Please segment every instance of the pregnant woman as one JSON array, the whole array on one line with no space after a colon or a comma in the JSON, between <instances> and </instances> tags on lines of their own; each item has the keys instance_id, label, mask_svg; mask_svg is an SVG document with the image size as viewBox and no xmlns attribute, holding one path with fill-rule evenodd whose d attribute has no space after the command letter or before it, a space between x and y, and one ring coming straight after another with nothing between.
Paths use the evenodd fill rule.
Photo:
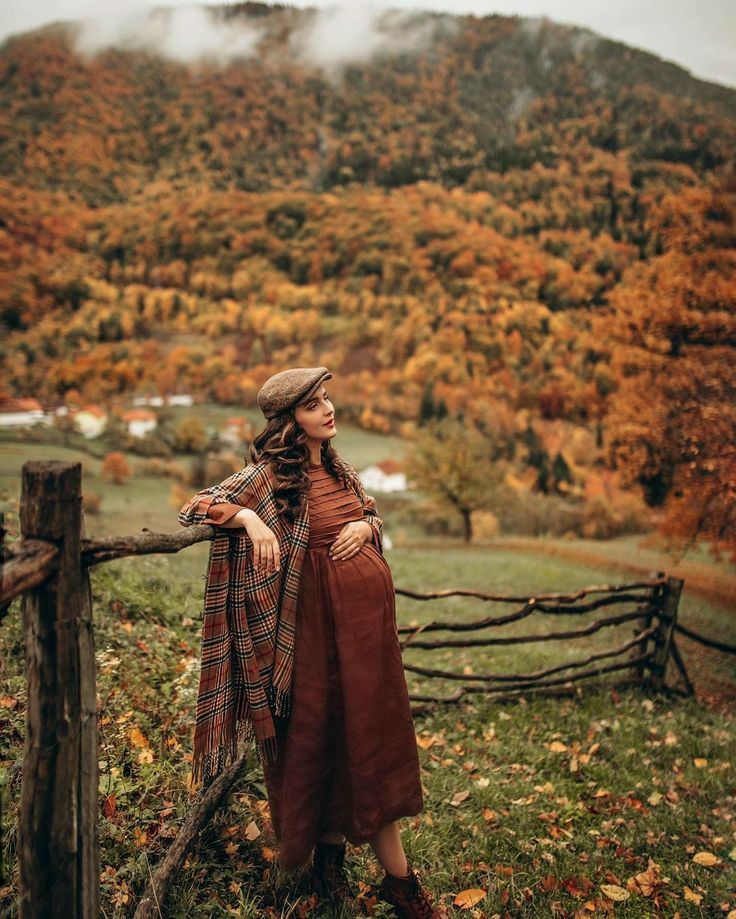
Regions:
<instances>
[{"instance_id":1,"label":"pregnant woman","mask_svg":"<svg viewBox=\"0 0 736 919\"><path fill-rule=\"evenodd\" d=\"M338 905L349 905L353 894L345 870L346 840L356 846L368 842L385 871L378 893L400 917L440 917L403 849L397 820L420 813L423 803L418 754L396 624L394 585L382 548L382 521L354 469L329 444L337 432L334 407L324 383L333 376L325 367L299 368L274 373L261 387L256 401L268 423L250 446L250 463L220 484L199 492L182 507L178 517L181 524L209 523L217 527L210 553L205 602L193 773L209 782L235 754L238 735L254 740L263 768L272 822L279 845L278 866L288 871L308 864L316 891Z\"/></svg>"}]
</instances>

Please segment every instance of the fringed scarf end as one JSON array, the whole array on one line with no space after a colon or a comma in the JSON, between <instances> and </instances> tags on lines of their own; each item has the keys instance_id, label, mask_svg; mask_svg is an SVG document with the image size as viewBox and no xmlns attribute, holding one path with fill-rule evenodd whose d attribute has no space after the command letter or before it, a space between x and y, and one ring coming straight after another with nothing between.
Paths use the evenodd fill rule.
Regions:
<instances>
[{"instance_id":1,"label":"fringed scarf end","mask_svg":"<svg viewBox=\"0 0 736 919\"><path fill-rule=\"evenodd\" d=\"M272 684L267 687L267 696L272 715L284 719L289 718L291 711L291 691L288 689L276 687Z\"/></svg>"},{"instance_id":2,"label":"fringed scarf end","mask_svg":"<svg viewBox=\"0 0 736 919\"><path fill-rule=\"evenodd\" d=\"M215 746L195 751L192 762L192 783L195 784L200 781L204 782L205 786L210 784L225 768L236 760L238 753L238 746L240 741L247 743L255 739L254 725L248 718L237 721L235 732L228 738ZM211 744L211 738L207 739Z\"/></svg>"}]
</instances>

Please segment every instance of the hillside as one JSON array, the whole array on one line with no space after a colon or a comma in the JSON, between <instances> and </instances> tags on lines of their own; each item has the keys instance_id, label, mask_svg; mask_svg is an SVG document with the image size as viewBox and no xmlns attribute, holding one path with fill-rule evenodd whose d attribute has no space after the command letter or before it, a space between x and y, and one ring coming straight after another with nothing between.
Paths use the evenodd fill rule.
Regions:
<instances>
[{"instance_id":1,"label":"hillside","mask_svg":"<svg viewBox=\"0 0 736 919\"><path fill-rule=\"evenodd\" d=\"M109 48L94 57L75 52L73 24L58 24L7 40L0 50L0 363L6 395L33 395L45 401L120 400L142 391L192 391L216 402L252 407L262 379L286 364L326 364L339 376L338 407L343 417L370 429L408 437L440 403L483 430L520 433L534 419L562 421L596 439L586 463L621 469L654 506L671 493L687 501L691 520L699 516L691 496L721 493L735 460L721 453L736 425L726 406L736 403L735 220L736 91L694 79L682 68L585 30L542 20L419 13L386 20L383 50L339 70L323 69L291 52L314 12L250 3L218 13L259 40L236 62L189 65L144 51ZM689 454L699 457L713 487L682 479Z\"/></svg>"}]
</instances>

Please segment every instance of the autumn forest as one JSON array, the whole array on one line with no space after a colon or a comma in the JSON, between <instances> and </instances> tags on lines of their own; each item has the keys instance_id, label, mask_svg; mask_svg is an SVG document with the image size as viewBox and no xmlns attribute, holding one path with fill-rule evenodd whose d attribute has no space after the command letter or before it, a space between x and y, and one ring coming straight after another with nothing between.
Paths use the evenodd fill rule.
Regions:
<instances>
[{"instance_id":1,"label":"autumn forest","mask_svg":"<svg viewBox=\"0 0 736 919\"><path fill-rule=\"evenodd\" d=\"M76 53L68 29L60 25L9 38L0 49L0 388L4 397L33 396L49 404L114 404L135 394L189 392L232 407L253 406L262 380L287 365L327 365L339 380L339 413L365 428L411 438L439 406L468 430L517 437L537 421L562 424L569 444L577 431L589 436L590 456L578 456L579 475L614 473L622 488L635 490L675 541L702 537L736 555L736 91L698 80L670 62L572 27L505 16L461 17L422 13L423 46L348 66L338 78L278 53L305 10L249 3L229 8L229 15L259 21L259 52L225 66L180 64L145 52L111 48L89 60Z\"/></svg>"}]
</instances>

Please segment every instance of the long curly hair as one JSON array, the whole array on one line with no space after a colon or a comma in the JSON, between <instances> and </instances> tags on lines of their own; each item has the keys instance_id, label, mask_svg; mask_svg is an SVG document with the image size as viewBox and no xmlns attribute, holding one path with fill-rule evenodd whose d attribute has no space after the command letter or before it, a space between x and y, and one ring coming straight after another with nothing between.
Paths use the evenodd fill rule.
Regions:
<instances>
[{"instance_id":1,"label":"long curly hair","mask_svg":"<svg viewBox=\"0 0 736 919\"><path fill-rule=\"evenodd\" d=\"M295 418L295 407L290 408L268 420L266 426L254 438L249 447L249 458L252 463L264 461L269 462L276 478L275 496L278 515L292 522L304 512L306 495L310 487L308 468L311 458L306 434ZM340 456L327 438L321 444L320 452L321 460L328 472L348 487L357 474L351 465Z\"/></svg>"}]
</instances>

